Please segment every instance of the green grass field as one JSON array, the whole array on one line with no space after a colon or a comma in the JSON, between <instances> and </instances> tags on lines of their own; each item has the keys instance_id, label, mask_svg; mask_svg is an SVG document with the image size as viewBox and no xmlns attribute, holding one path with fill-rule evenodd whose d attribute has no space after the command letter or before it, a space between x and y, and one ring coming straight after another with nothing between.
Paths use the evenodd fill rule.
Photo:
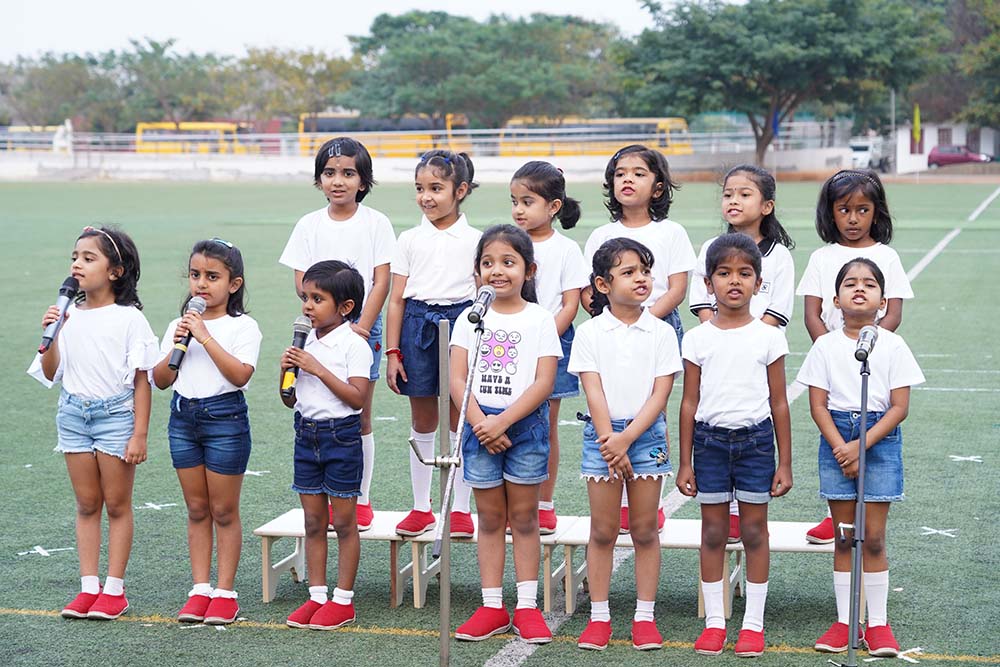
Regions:
<instances>
[{"instance_id":1,"label":"green grass field","mask_svg":"<svg viewBox=\"0 0 1000 667\"><path fill-rule=\"evenodd\" d=\"M437 664L438 594L432 581L427 608L389 610L388 545L364 542L357 592L358 623L342 632L288 631L283 619L306 598L305 586L282 579L275 602L261 603L260 547L251 530L299 503L291 484L292 415L279 401L275 390L279 351L289 343L291 322L299 312L290 272L276 260L297 217L322 205L322 197L306 184L235 184L1 183L0 300L8 305L0 356L9 389L0 395L4 423L0 451L4 510L0 515L0 663L7 665L93 665L120 662L131 665L361 664ZM76 551L18 555L38 545L50 550L74 546L74 501L62 458L54 452L56 391L47 391L24 373L38 340L40 318L67 272L72 244L83 225L119 223L135 238L142 257L141 297L154 331L160 336L184 297L187 253L193 242L216 234L237 244L245 253L251 312L265 333L258 370L248 394L254 438L250 469L266 473L245 478L242 507L245 550L236 582L245 621L223 629L183 626L172 620L190 586L183 502L167 449L168 395L154 393L149 459L138 471L133 504L177 504L160 510L137 508L135 542L126 583L133 609L118 622L64 621L56 613L79 586ZM956 226L963 230L913 283L917 298L905 305L902 330L929 380L912 397L910 415L904 426L907 501L892 509L888 537L891 566L890 618L902 648L923 647L925 664L1000 664L997 628L1000 593L1000 537L997 460L1000 431L1000 369L995 300L982 292L1000 271L1000 201L970 224L965 219L994 190L996 184L936 185L889 185L897 232L894 244L908 270ZM584 653L574 646L590 609L586 602L558 629L556 641L526 657L525 665L598 664L621 659L634 664L734 665L732 652L715 659L695 655L690 646L702 626L696 615L697 553L666 551L663 562L656 617L669 644L661 651L640 655L620 641L603 654ZM768 652L757 662L762 665L822 665L827 661L810 646L835 617L829 558L778 553L773 557L767 616ZM409 509L410 498L407 445L408 406L381 382L376 393L377 454L373 500L375 509ZM802 398L792 405L795 489L771 505L772 519L818 521L823 511L816 473L817 432ZM798 243L794 255L799 274L819 242L812 225L818 183L778 183L778 214ZM678 192L670 217L686 226L695 247L720 229L717 186L690 183ZM580 426L561 427L562 460L556 498L560 514L587 513L586 493L578 475ZM474 548L453 548L452 628L480 604ZM379 185L365 202L389 214L398 233L419 219L408 185ZM509 221L506 187L487 184L475 192L465 209L476 227ZM634 600L631 558L614 577L611 600L617 639L626 641ZM583 202L584 218L571 235L583 244L591 229L607 220L597 184L569 188ZM507 646L505 638L473 644L451 643L454 665L481 665ZM792 378L809 346L799 304L789 331L788 375ZM563 419L584 407L583 397L564 401ZM697 504L687 503L676 516L697 518ZM744 603L738 600L730 629L738 628ZM672 428L676 428L677 390L670 402ZM951 456L981 456L981 461L953 461ZM507 601L513 597L512 573L507 579ZM925 535L927 527L952 533Z\"/></svg>"}]
</instances>

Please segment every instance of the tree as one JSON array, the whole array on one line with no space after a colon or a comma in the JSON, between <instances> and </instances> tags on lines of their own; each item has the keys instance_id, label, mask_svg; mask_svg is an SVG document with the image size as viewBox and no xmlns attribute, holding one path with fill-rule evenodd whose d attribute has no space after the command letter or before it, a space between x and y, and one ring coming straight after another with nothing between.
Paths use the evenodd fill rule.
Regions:
<instances>
[{"instance_id":1,"label":"tree","mask_svg":"<svg viewBox=\"0 0 1000 667\"><path fill-rule=\"evenodd\" d=\"M78 56L47 53L36 60L20 58L7 70L3 90L7 103L25 124L40 126L60 124L66 119L79 113L91 79L91 75L86 61Z\"/></svg>"},{"instance_id":2,"label":"tree","mask_svg":"<svg viewBox=\"0 0 1000 667\"><path fill-rule=\"evenodd\" d=\"M960 60L961 69L972 84L967 104L961 113L963 119L984 126L1000 127L1000 5L989 0L969 0L969 4L979 13L988 32L981 41L967 46Z\"/></svg>"}]
</instances>

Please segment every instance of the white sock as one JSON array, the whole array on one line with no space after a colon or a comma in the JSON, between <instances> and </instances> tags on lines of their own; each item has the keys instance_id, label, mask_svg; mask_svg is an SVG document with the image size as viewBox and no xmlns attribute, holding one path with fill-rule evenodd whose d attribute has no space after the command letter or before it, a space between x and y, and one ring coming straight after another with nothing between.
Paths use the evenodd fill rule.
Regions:
<instances>
[{"instance_id":1,"label":"white sock","mask_svg":"<svg viewBox=\"0 0 1000 667\"><path fill-rule=\"evenodd\" d=\"M758 583L747 581L745 592L746 601L744 617L742 629L758 632L763 632L763 620L768 587L768 582Z\"/></svg>"},{"instance_id":2,"label":"white sock","mask_svg":"<svg viewBox=\"0 0 1000 667\"><path fill-rule=\"evenodd\" d=\"M503 587L498 587L494 588L481 588L482 592L483 606L490 608L494 608L498 609L503 608L502 595Z\"/></svg>"},{"instance_id":3,"label":"white sock","mask_svg":"<svg viewBox=\"0 0 1000 667\"><path fill-rule=\"evenodd\" d=\"M344 605L351 605L354 594L353 590L345 590L335 587L333 594L332 600L335 604Z\"/></svg>"},{"instance_id":4,"label":"white sock","mask_svg":"<svg viewBox=\"0 0 1000 667\"><path fill-rule=\"evenodd\" d=\"M426 512L431 511L430 499L433 467L424 464L418 460L411 448L410 453L410 462L411 484L414 502L413 506L415 510ZM410 436L417 445L422 457L426 459L434 457L435 432L425 433L419 433L411 428Z\"/></svg>"},{"instance_id":5,"label":"white sock","mask_svg":"<svg viewBox=\"0 0 1000 667\"><path fill-rule=\"evenodd\" d=\"M373 474L375 454L375 442L373 433L361 435L363 458L363 473L361 485L361 495L358 500L358 504L370 505L370 490Z\"/></svg>"},{"instance_id":6,"label":"white sock","mask_svg":"<svg viewBox=\"0 0 1000 667\"><path fill-rule=\"evenodd\" d=\"M538 580L535 579L526 581L517 582L517 598L516 609L533 609L537 608L537 596Z\"/></svg>"},{"instance_id":7,"label":"white sock","mask_svg":"<svg viewBox=\"0 0 1000 667\"><path fill-rule=\"evenodd\" d=\"M458 468L455 473L455 477L452 494L452 511L471 513L471 504L472 488L465 482L462 468ZM456 432L450 432L449 436L453 449L458 436Z\"/></svg>"},{"instance_id":8,"label":"white sock","mask_svg":"<svg viewBox=\"0 0 1000 667\"><path fill-rule=\"evenodd\" d=\"M636 608L633 620L637 622L654 620L654 614L655 600L649 601L641 600L637 599L636 604Z\"/></svg>"},{"instance_id":9,"label":"white sock","mask_svg":"<svg viewBox=\"0 0 1000 667\"><path fill-rule=\"evenodd\" d=\"M701 582L705 609L705 620L706 628L712 628L725 629L724 601L723 590L723 579L716 582Z\"/></svg>"},{"instance_id":10,"label":"white sock","mask_svg":"<svg viewBox=\"0 0 1000 667\"><path fill-rule=\"evenodd\" d=\"M310 586L308 590L311 601L321 604L325 604L328 600L327 593L328 595L328 587L324 585L325 586Z\"/></svg>"},{"instance_id":11,"label":"white sock","mask_svg":"<svg viewBox=\"0 0 1000 667\"><path fill-rule=\"evenodd\" d=\"M851 572L846 572L834 571L834 589L836 601L838 623L849 624L849 616L851 592L850 579L851 581Z\"/></svg>"},{"instance_id":12,"label":"white sock","mask_svg":"<svg viewBox=\"0 0 1000 667\"><path fill-rule=\"evenodd\" d=\"M889 587L888 570L880 572L863 572L862 581L867 603L868 618L867 625L871 627L887 625L887 602Z\"/></svg>"},{"instance_id":13,"label":"white sock","mask_svg":"<svg viewBox=\"0 0 1000 667\"><path fill-rule=\"evenodd\" d=\"M212 598L220 598L237 599L238 595L235 591L215 588L211 595Z\"/></svg>"},{"instance_id":14,"label":"white sock","mask_svg":"<svg viewBox=\"0 0 1000 667\"><path fill-rule=\"evenodd\" d=\"M196 595L211 596L213 591L210 583L195 583L190 591L187 596L191 597Z\"/></svg>"},{"instance_id":15,"label":"white sock","mask_svg":"<svg viewBox=\"0 0 1000 667\"><path fill-rule=\"evenodd\" d=\"M729 514L735 516L739 516L739 505L738 501L734 497L734 499L730 501L729 508Z\"/></svg>"},{"instance_id":16,"label":"white sock","mask_svg":"<svg viewBox=\"0 0 1000 667\"><path fill-rule=\"evenodd\" d=\"M609 600L599 601L595 601L591 600L591 608L590 621L610 622Z\"/></svg>"},{"instance_id":17,"label":"white sock","mask_svg":"<svg viewBox=\"0 0 1000 667\"><path fill-rule=\"evenodd\" d=\"M626 508L630 505L628 503L627 490L627 486L623 484L621 500L621 507Z\"/></svg>"},{"instance_id":18,"label":"white sock","mask_svg":"<svg viewBox=\"0 0 1000 667\"><path fill-rule=\"evenodd\" d=\"M108 595L118 596L124 593L123 579L114 577L108 576L105 581L103 592Z\"/></svg>"},{"instance_id":19,"label":"white sock","mask_svg":"<svg viewBox=\"0 0 1000 667\"><path fill-rule=\"evenodd\" d=\"M81 576L81 592L89 594L99 594L100 590L100 581L98 576L92 575Z\"/></svg>"},{"instance_id":20,"label":"white sock","mask_svg":"<svg viewBox=\"0 0 1000 667\"><path fill-rule=\"evenodd\" d=\"M539 510L545 510L549 511L554 510L554 501L539 501Z\"/></svg>"}]
</instances>

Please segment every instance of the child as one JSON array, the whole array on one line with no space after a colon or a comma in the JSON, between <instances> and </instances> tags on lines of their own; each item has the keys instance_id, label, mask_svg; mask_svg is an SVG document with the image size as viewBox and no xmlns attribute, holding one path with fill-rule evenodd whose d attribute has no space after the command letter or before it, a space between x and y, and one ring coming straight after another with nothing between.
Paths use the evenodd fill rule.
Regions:
<instances>
[{"instance_id":1,"label":"child","mask_svg":"<svg viewBox=\"0 0 1000 667\"><path fill-rule=\"evenodd\" d=\"M318 261L336 259L345 261L357 269L364 279L365 295L359 316L351 324L352 330L367 340L374 356L369 375L370 381L361 416L361 426L364 455L364 475L357 505L358 530L370 530L373 518L370 490L374 466L375 443L372 426L372 402L381 359L382 339L382 311L389 289L389 266L395 243L395 236L391 222L384 214L360 203L371 191L375 184L370 154L362 143L347 137L337 137L324 143L317 153L314 166L314 186L324 192L328 205L304 216L296 223L279 261L294 270L296 294L300 294L303 272Z\"/></svg>"},{"instance_id":2,"label":"child","mask_svg":"<svg viewBox=\"0 0 1000 667\"><path fill-rule=\"evenodd\" d=\"M675 328L679 348L684 331L678 310L687 290L688 272L696 267L696 257L687 234L683 227L667 218L674 191L680 187L671 180L666 158L656 150L639 145L630 145L619 150L608 163L604 175L604 189L612 222L593 230L585 245L584 256L589 266L599 246L611 238L624 237L638 241L650 249L655 259L652 288L643 306ZM626 533L629 529L627 491L623 493L619 532ZM583 296L584 307L589 307L589 289L585 289ZM665 517L661 509L657 518L659 528L663 526ZM664 443L669 452L669 440Z\"/></svg>"},{"instance_id":3,"label":"child","mask_svg":"<svg viewBox=\"0 0 1000 667\"><path fill-rule=\"evenodd\" d=\"M533 278L536 270L532 242L525 232L511 225L497 225L485 231L476 249L475 262L481 282L496 289L495 300L483 319L485 328L462 436L463 472L467 484L475 489L479 521L478 559L482 584L483 606L455 631L457 640L479 641L510 629L511 619L503 604L502 595L505 549L505 523L509 522L513 536L513 550L517 587L517 603L513 620L514 631L526 642L539 644L552 641L552 635L536 605L540 545L538 521L539 485L547 478L549 461L547 398L553 391L557 360L562 354L553 316L536 302ZM451 395L454 405L462 404L469 365L475 356L476 333L464 313L458 320L451 342Z\"/></svg>"},{"instance_id":4,"label":"child","mask_svg":"<svg viewBox=\"0 0 1000 667\"><path fill-rule=\"evenodd\" d=\"M790 250L794 247L794 243L775 215L775 179L768 171L753 165L743 164L735 167L727 173L723 182L722 203L722 214L728 225L728 232L741 232L750 235L762 253L761 287L750 301L750 314L773 326L786 327L792 314L794 295L794 265ZM715 298L708 293L705 281L705 259L708 249L717 237L713 237L702 244L689 293L690 310L703 323L714 316ZM728 542L740 542L738 503L734 500L730 506L730 525Z\"/></svg>"},{"instance_id":5,"label":"child","mask_svg":"<svg viewBox=\"0 0 1000 667\"><path fill-rule=\"evenodd\" d=\"M877 174L869 170L843 170L828 179L821 188L816 214L816 230L826 245L813 252L795 294L804 295L804 312L805 324L811 339L815 341L828 331L836 330L843 325L843 315L833 304L835 277L846 262L859 256L871 259L879 266L886 278L886 305L879 313L879 326L893 332L901 324L903 301L914 296L898 254L890 246L893 230L884 188ZM834 539L834 524L829 516L807 532L807 541L814 543L831 543Z\"/></svg>"},{"instance_id":6,"label":"child","mask_svg":"<svg viewBox=\"0 0 1000 667\"><path fill-rule=\"evenodd\" d=\"M391 265L392 287L386 319L387 366L386 379L391 390L409 397L411 412L411 436L426 459L434 455L434 443L438 422L438 322L445 317L453 327L459 314L471 304L477 290L473 266L480 231L471 228L459 206L476 186L473 163L467 155L444 150L434 150L424 154L415 170L416 202L423 214L421 224L400 234ZM414 508L396 527L397 534L415 536L434 528L436 521L430 505L432 468L423 464L410 450L410 465ZM453 509L450 516L451 537L471 537L475 531L470 512L471 489L456 475ZM450 417L453 442L456 436L458 412L452 408Z\"/></svg>"},{"instance_id":7,"label":"child","mask_svg":"<svg viewBox=\"0 0 1000 667\"><path fill-rule=\"evenodd\" d=\"M293 490L299 494L304 513L306 540L306 560L309 582L309 600L290 615L285 623L292 627L329 630L354 622L353 588L358 567L360 548L355 507L363 475L363 458L360 427L360 415L368 389L372 352L364 340L353 332L351 324L359 315L364 294L364 280L357 270L340 261L329 260L316 263L304 273L302 282L303 314L310 319L313 326L303 349L287 348L281 359L281 372L297 366L299 374L292 397L281 396L285 406L295 409L295 445ZM338 539L338 579L332 598L328 602L326 579L328 506L332 506L333 524Z\"/></svg>"},{"instance_id":8,"label":"child","mask_svg":"<svg viewBox=\"0 0 1000 667\"><path fill-rule=\"evenodd\" d=\"M854 523L857 496L859 430L861 405L859 365L854 358L860 328L874 324L886 304L886 281L882 269L871 259L860 257L845 263L835 278L834 306L842 313L844 327L819 337L809 352L796 379L809 387L810 411L820 433L819 459L820 495L828 501L834 523ZM888 564L885 552L886 522L891 502L903 500L902 438L899 425L907 416L911 386L924 383L924 377L911 351L901 337L879 326L877 342L869 359L870 374L868 400L865 490L866 515L862 581L867 602L868 620L864 638L871 656L896 657L899 649L887 620ZM814 645L817 650L827 652L847 651L849 640L851 546L849 541L837 541L834 562L834 585L838 619Z\"/></svg>"},{"instance_id":9,"label":"child","mask_svg":"<svg viewBox=\"0 0 1000 667\"><path fill-rule=\"evenodd\" d=\"M65 325L46 352L37 356L28 372L48 387L61 379L62 387L56 419L58 442L56 450L64 455L76 501L76 532L81 574L81 592L60 612L64 618L116 619L129 608L123 581L133 539L132 491L136 466L146 460L151 394L147 373L157 362L157 340L143 314L137 292L140 264L137 249L129 235L114 227L85 227L77 240L71 258L71 275L79 281L79 295L65 313ZM98 576L102 530L100 517L104 507L108 515L108 574L102 590ZM60 311L52 305L42 318L42 328L58 320Z\"/></svg>"},{"instance_id":10,"label":"child","mask_svg":"<svg viewBox=\"0 0 1000 667\"><path fill-rule=\"evenodd\" d=\"M675 375L682 368L674 330L642 306L651 290L653 255L644 245L625 237L606 241L594 255L591 310L594 319L581 325L569 365L584 385L590 415L584 426L582 475L587 481L592 526L587 551L591 604L591 620L577 643L580 648L604 650L612 634L608 601L614 549L621 517L613 511L620 506L623 487L629 488L632 540L635 548L636 608L632 626L632 644L637 650L661 649L662 638L653 619L660 565L660 545L656 518L663 477L672 469L664 446L666 431L664 413Z\"/></svg>"},{"instance_id":11,"label":"child","mask_svg":"<svg viewBox=\"0 0 1000 667\"><path fill-rule=\"evenodd\" d=\"M241 487L251 449L251 435L244 392L256 366L262 335L256 322L245 313L244 261L239 249L227 241L215 238L197 242L190 253L188 273L189 294L181 306L181 317L172 321L165 331L160 350L163 357L153 370L153 380L159 389L174 387L168 431L171 457L180 482L188 512L188 545L194 584L177 620L219 625L234 622L239 612L234 582L241 551L242 535L239 507ZM174 344L191 335L181 366L176 372L168 367ZM214 591L210 584L213 532L217 535L218 582ZM207 309L201 314L186 311L189 301L195 296L205 299Z\"/></svg>"},{"instance_id":12,"label":"child","mask_svg":"<svg viewBox=\"0 0 1000 667\"><path fill-rule=\"evenodd\" d=\"M541 484L539 510L539 530L542 535L555 533L557 519L553 502L559 459L558 425L561 399L579 395L579 386L576 376L567 372L571 347L574 339L573 321L579 308L581 289L589 284L588 272L579 245L553 228L553 219L558 218L564 230L574 227L580 216L579 201L566 196L565 180L561 171L547 162L534 161L524 164L512 177L510 186L513 221L532 238L537 268L536 279L538 302L555 316L557 332L560 336L563 355L558 364L554 391L549 398L550 457L547 480Z\"/></svg>"},{"instance_id":13,"label":"child","mask_svg":"<svg viewBox=\"0 0 1000 667\"><path fill-rule=\"evenodd\" d=\"M746 611L734 652L741 657L757 657L764 652L763 614L766 600L769 563L767 512L769 498L784 495L792 487L790 419L785 387L784 358L788 351L784 333L751 315L749 302L761 286L761 251L749 236L737 232L721 236L709 247L706 259L708 291L716 297L716 314L687 334L683 342L684 388L680 418L680 461L676 484L681 493L698 498L702 509L701 582L705 602L706 628L693 646L699 654L720 655L726 643L722 576L729 523L729 503L734 497L739 503L740 522L747 567ZM778 466L774 460L774 439L777 438Z\"/></svg>"}]
</instances>

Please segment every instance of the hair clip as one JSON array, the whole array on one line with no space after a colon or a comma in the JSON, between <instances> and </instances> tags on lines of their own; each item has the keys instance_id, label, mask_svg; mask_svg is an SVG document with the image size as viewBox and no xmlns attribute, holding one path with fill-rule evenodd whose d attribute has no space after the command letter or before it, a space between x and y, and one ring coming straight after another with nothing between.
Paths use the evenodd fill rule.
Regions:
<instances>
[{"instance_id":1,"label":"hair clip","mask_svg":"<svg viewBox=\"0 0 1000 667\"><path fill-rule=\"evenodd\" d=\"M214 237L209 240L212 242L220 244L228 248L231 249L235 246L230 242L217 237Z\"/></svg>"},{"instance_id":2,"label":"hair clip","mask_svg":"<svg viewBox=\"0 0 1000 667\"><path fill-rule=\"evenodd\" d=\"M337 140L331 146L328 151L328 158L337 157L341 157L342 155L341 141Z\"/></svg>"},{"instance_id":3,"label":"hair clip","mask_svg":"<svg viewBox=\"0 0 1000 667\"><path fill-rule=\"evenodd\" d=\"M123 260L122 255L113 237L109 233L102 229L87 225L82 230L84 233L89 232L94 232L104 234L104 236L108 238L114 248L120 262L124 261Z\"/></svg>"}]
</instances>

